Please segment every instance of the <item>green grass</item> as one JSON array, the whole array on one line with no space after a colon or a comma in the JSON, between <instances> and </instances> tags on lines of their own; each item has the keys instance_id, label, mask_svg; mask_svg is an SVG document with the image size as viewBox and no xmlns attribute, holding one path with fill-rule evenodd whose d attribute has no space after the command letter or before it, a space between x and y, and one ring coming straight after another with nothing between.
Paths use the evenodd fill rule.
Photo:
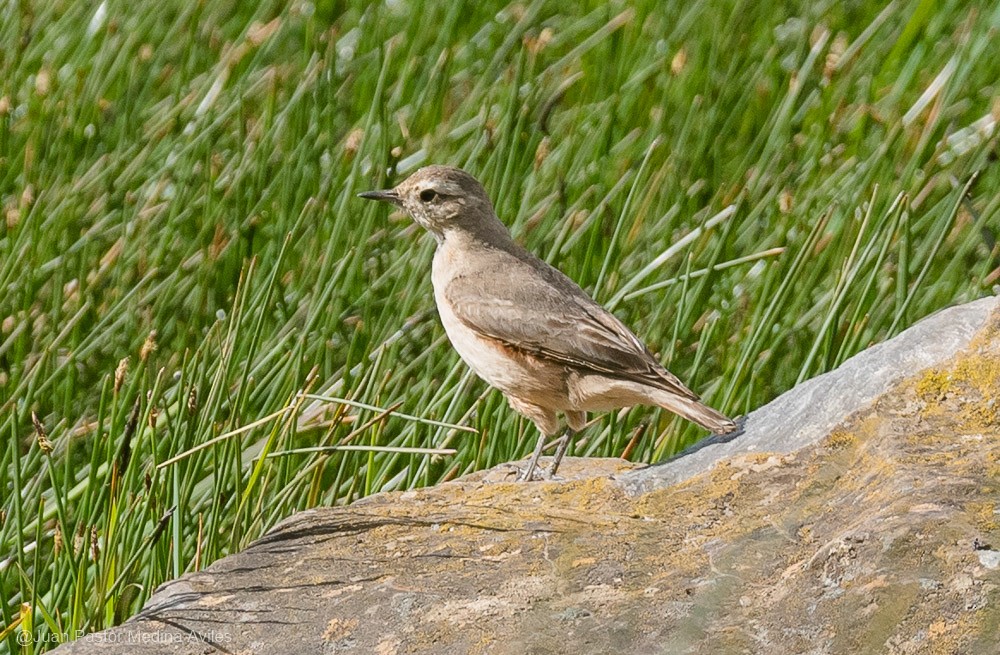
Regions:
<instances>
[{"instance_id":1,"label":"green grass","mask_svg":"<svg viewBox=\"0 0 1000 655\"><path fill-rule=\"evenodd\" d=\"M461 165L480 177L518 239L569 274L635 328L670 367L713 405L742 414L943 306L988 294L999 276L997 135L1000 9L959 2L834 3L679 2L581 3L529 0L520 3L348 2L106 2L10 2L0 22L0 474L0 650L41 652L61 638L119 623L136 611L157 585L236 550L297 509L348 502L377 491L431 484L526 455L534 440L532 427L467 371L447 344L434 312L428 273L433 242L405 218L354 195L391 184L425 162ZM703 435L665 412L642 408L600 417L577 443L576 454L662 459ZM302 392L355 400L353 405L320 402ZM33 411L47 435L47 451L32 424Z\"/></svg>"}]
</instances>

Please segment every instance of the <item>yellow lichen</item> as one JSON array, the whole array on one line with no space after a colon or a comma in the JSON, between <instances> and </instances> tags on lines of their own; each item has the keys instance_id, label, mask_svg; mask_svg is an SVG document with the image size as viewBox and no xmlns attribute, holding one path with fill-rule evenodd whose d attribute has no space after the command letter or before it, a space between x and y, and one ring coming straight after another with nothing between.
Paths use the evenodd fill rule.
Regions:
<instances>
[{"instance_id":1,"label":"yellow lichen","mask_svg":"<svg viewBox=\"0 0 1000 655\"><path fill-rule=\"evenodd\" d=\"M1000 531L1000 517L997 513L996 503L985 501L979 502L970 502L965 505L965 509L969 514L977 528L984 532L989 532Z\"/></svg>"},{"instance_id":2,"label":"yellow lichen","mask_svg":"<svg viewBox=\"0 0 1000 655\"><path fill-rule=\"evenodd\" d=\"M952 374L954 380L968 385L980 393L986 394L996 390L1000 385L1000 358L973 355L961 359L954 368Z\"/></svg>"},{"instance_id":3,"label":"yellow lichen","mask_svg":"<svg viewBox=\"0 0 1000 655\"><path fill-rule=\"evenodd\" d=\"M858 437L852 433L842 430L836 430L823 440L822 445L832 450L841 450L858 444Z\"/></svg>"},{"instance_id":4,"label":"yellow lichen","mask_svg":"<svg viewBox=\"0 0 1000 655\"><path fill-rule=\"evenodd\" d=\"M986 618L985 613L981 610L972 614L966 615L960 615L952 619L939 619L931 623L927 632L931 655L951 655L955 653L974 652L963 648L978 631L986 632L984 622Z\"/></svg>"},{"instance_id":5,"label":"yellow lichen","mask_svg":"<svg viewBox=\"0 0 1000 655\"><path fill-rule=\"evenodd\" d=\"M937 369L932 369L925 372L921 377L917 379L915 387L918 394L923 400L937 400L943 397L949 382L948 372Z\"/></svg>"}]
</instances>

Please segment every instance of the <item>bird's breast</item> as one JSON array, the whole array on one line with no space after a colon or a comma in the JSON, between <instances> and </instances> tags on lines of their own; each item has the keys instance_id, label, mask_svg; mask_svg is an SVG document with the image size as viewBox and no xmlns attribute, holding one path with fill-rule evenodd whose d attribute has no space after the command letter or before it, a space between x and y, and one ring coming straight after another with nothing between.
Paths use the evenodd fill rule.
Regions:
<instances>
[{"instance_id":1,"label":"bird's breast","mask_svg":"<svg viewBox=\"0 0 1000 655\"><path fill-rule=\"evenodd\" d=\"M505 390L519 386L518 372L505 348L499 343L481 336L459 319L454 308L446 296L445 291L449 282L458 274L460 262L455 262L448 248L442 247L436 252L433 265L432 278L435 300L441 322L452 345L467 365L481 378L493 386Z\"/></svg>"}]
</instances>

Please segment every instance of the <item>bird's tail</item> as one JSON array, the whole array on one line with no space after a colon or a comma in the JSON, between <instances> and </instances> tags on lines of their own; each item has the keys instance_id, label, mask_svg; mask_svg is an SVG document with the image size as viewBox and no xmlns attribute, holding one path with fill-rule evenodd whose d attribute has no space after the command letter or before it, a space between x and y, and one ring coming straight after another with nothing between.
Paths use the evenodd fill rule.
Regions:
<instances>
[{"instance_id":1,"label":"bird's tail","mask_svg":"<svg viewBox=\"0 0 1000 655\"><path fill-rule=\"evenodd\" d=\"M722 435L734 431L737 427L736 423L731 419L696 399L686 398L667 392L663 392L656 397L656 404L685 418L716 434Z\"/></svg>"}]
</instances>

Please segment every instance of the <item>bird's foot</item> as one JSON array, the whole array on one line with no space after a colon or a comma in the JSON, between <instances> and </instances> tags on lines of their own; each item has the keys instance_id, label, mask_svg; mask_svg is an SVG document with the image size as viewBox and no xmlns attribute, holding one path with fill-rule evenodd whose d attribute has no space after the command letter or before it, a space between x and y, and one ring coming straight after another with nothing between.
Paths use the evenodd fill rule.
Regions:
<instances>
[{"instance_id":1,"label":"bird's foot","mask_svg":"<svg viewBox=\"0 0 1000 655\"><path fill-rule=\"evenodd\" d=\"M554 476L563 458L572 442L575 432L568 427L561 436L548 445L556 445L556 451L554 455L553 460L548 470L549 477Z\"/></svg>"},{"instance_id":2,"label":"bird's foot","mask_svg":"<svg viewBox=\"0 0 1000 655\"><path fill-rule=\"evenodd\" d=\"M534 467L527 466L523 469L519 470L519 473L515 481L518 482L528 482L535 481L535 474L539 472L537 465Z\"/></svg>"},{"instance_id":3,"label":"bird's foot","mask_svg":"<svg viewBox=\"0 0 1000 655\"><path fill-rule=\"evenodd\" d=\"M563 479L552 472L551 467L547 469L536 464L534 467L526 466L524 468L511 464L518 474L515 482L559 481Z\"/></svg>"},{"instance_id":4,"label":"bird's foot","mask_svg":"<svg viewBox=\"0 0 1000 655\"><path fill-rule=\"evenodd\" d=\"M528 482L542 482L544 481L553 482L564 481L563 477L552 473L551 466L547 468L537 465L532 469L527 465L521 466L514 462L510 462L505 465L511 469L509 475L516 475L515 482L519 483Z\"/></svg>"},{"instance_id":5,"label":"bird's foot","mask_svg":"<svg viewBox=\"0 0 1000 655\"><path fill-rule=\"evenodd\" d=\"M536 473L540 473L538 464L542 453L546 446L545 441L546 437L543 433L538 439L533 453L526 467L517 478L517 482L534 481Z\"/></svg>"},{"instance_id":6,"label":"bird's foot","mask_svg":"<svg viewBox=\"0 0 1000 655\"><path fill-rule=\"evenodd\" d=\"M517 482L538 481L548 481L561 480L555 474L569 446L575 433L568 428L561 436L547 443L545 435L540 435L533 453L525 469L519 471ZM556 446L556 451L548 470L544 470L540 465L541 452Z\"/></svg>"}]
</instances>

